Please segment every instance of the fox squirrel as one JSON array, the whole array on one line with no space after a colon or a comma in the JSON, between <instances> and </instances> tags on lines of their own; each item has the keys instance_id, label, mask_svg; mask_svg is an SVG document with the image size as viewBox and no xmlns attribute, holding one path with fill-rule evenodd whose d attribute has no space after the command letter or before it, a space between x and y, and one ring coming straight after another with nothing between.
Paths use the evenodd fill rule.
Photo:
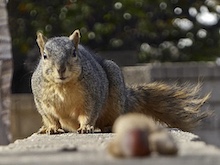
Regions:
<instances>
[{"instance_id":1,"label":"fox squirrel","mask_svg":"<svg viewBox=\"0 0 220 165\"><path fill-rule=\"evenodd\" d=\"M126 114L121 116L117 118L113 126L113 132L117 133L112 141L108 144L107 148L110 154L117 157L122 157L145 156L149 156L152 152L157 153L163 155L176 155L178 151L177 145L171 134L169 134L167 130L162 127L160 127L150 118L141 114L137 113Z\"/></svg>"},{"instance_id":2,"label":"fox squirrel","mask_svg":"<svg viewBox=\"0 0 220 165\"><path fill-rule=\"evenodd\" d=\"M92 133L96 127L104 132L107 128L111 128L114 122L120 115L131 112L138 112L151 117L156 120L164 123L171 127L175 127L188 132L198 125L200 120L207 116L207 112L201 112L199 109L209 97L209 94L204 97L200 98L198 94L200 86L187 86L169 85L157 82L153 83L136 86L126 86L124 82L123 76L119 66L110 60L103 59L93 54L89 51L79 44L80 40L80 34L79 30L75 30L69 37L56 37L48 39L39 32L37 34L37 42L40 49L41 58L37 67L33 74L31 81L32 89L36 106L38 111L42 117L43 124L38 133L46 133L50 134L67 132Z\"/></svg>"}]
</instances>

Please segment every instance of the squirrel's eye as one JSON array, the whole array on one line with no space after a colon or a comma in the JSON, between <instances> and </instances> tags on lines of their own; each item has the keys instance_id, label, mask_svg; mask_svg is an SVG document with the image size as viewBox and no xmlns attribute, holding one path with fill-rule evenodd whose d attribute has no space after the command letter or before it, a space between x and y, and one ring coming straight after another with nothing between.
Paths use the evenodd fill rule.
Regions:
<instances>
[{"instance_id":1,"label":"squirrel's eye","mask_svg":"<svg viewBox=\"0 0 220 165\"><path fill-rule=\"evenodd\" d=\"M43 55L43 59L47 59L47 54L45 52Z\"/></svg>"}]
</instances>

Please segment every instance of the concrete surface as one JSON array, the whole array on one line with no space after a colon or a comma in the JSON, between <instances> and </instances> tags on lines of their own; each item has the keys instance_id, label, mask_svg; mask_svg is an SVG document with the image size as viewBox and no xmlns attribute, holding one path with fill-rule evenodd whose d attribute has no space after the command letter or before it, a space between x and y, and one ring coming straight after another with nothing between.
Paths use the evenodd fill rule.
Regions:
<instances>
[{"instance_id":1,"label":"concrete surface","mask_svg":"<svg viewBox=\"0 0 220 165\"><path fill-rule=\"evenodd\" d=\"M206 144L196 135L189 133L180 131L176 129L169 130L174 137L179 147L179 152L177 156L161 156L154 154L149 157L141 158L135 158L123 159L115 158L108 154L106 147L108 143L114 136L114 134L103 134L99 133L91 134L85 134L69 133L57 135L40 135L34 134L27 138L22 140L18 140L13 143L6 146L0 146L0 163L5 165L9 164L24 165L32 165L36 164L45 165L51 164L56 165L60 164L65 165L65 164L98 165L110 164L119 165L117 164L124 165L122 164L131 165L135 164L140 165L144 164L151 165L160 165L158 164L169 165L173 164L184 165L188 164L195 165L215 165L220 164L220 149L214 146Z\"/></svg>"}]
</instances>

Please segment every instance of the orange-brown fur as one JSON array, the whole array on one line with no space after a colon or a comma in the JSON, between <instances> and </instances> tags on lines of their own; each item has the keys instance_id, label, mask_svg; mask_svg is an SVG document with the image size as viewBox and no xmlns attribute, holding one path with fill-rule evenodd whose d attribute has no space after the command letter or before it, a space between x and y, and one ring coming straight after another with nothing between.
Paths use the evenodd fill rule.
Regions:
<instances>
[{"instance_id":1,"label":"orange-brown fur","mask_svg":"<svg viewBox=\"0 0 220 165\"><path fill-rule=\"evenodd\" d=\"M160 121L165 123L171 127L176 127L181 129L185 131L191 131L200 124L200 120L210 115L210 112L205 111L201 112L199 110L202 105L207 101L211 94L208 94L203 97L199 96L200 85L195 86L188 84L184 84L181 86L174 84L170 85L163 83L155 82L152 83L136 86L131 87L131 90L135 92L135 96L131 98L129 103L134 105L130 105L131 109L128 111L134 112L138 112L154 118L155 120Z\"/></svg>"},{"instance_id":2,"label":"orange-brown fur","mask_svg":"<svg viewBox=\"0 0 220 165\"><path fill-rule=\"evenodd\" d=\"M113 126L114 122L122 113L122 111L115 102L117 102L117 99L113 97L109 97L103 111L103 113L101 113L96 123L96 127L101 129L102 132L111 132L111 127Z\"/></svg>"}]
</instances>

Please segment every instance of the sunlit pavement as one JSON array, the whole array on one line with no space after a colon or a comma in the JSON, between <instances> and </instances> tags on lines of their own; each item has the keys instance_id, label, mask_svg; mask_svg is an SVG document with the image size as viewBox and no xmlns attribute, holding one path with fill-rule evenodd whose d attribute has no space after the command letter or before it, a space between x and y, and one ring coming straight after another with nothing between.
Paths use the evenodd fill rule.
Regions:
<instances>
[{"instance_id":1,"label":"sunlit pavement","mask_svg":"<svg viewBox=\"0 0 220 165\"><path fill-rule=\"evenodd\" d=\"M18 140L11 144L7 146L0 146L0 164L23 164L21 165L28 164L46 164L80 164L84 165L89 164L89 165L96 164L124 164L129 165L138 164L157 165L161 164L165 165L172 164L184 165L188 164L209 165L219 164L220 160L220 150L216 147L212 145L209 145L202 141L200 139L198 136L190 133L180 131L176 129L171 129L170 132L174 137L178 145L179 149L178 155L174 156L161 156L154 154L148 157L141 158L137 158L121 159L112 157L107 151L106 147L113 137L114 139L114 134L103 134L99 133L91 134L85 134L69 133L57 135L40 135L34 134L27 138L22 140Z\"/></svg>"}]
</instances>

